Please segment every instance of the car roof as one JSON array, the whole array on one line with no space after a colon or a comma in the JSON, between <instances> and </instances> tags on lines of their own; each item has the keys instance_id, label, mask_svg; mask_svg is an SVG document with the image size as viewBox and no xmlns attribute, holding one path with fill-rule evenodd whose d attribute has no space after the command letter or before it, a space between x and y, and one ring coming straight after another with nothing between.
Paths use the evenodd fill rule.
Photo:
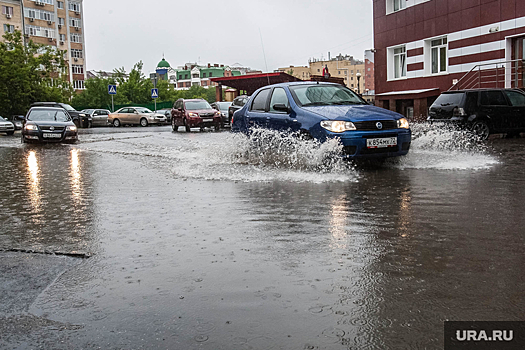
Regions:
<instances>
[{"instance_id":1,"label":"car roof","mask_svg":"<svg viewBox=\"0 0 525 350\"><path fill-rule=\"evenodd\" d=\"M179 99L185 102L190 101L205 101L205 99L201 98L198 98L194 99Z\"/></svg>"},{"instance_id":2,"label":"car roof","mask_svg":"<svg viewBox=\"0 0 525 350\"><path fill-rule=\"evenodd\" d=\"M340 84L328 82L307 81L298 81L296 82L285 82L276 84L268 85L261 88L274 87L297 86L306 85L326 85L343 86Z\"/></svg>"},{"instance_id":3,"label":"car roof","mask_svg":"<svg viewBox=\"0 0 525 350\"><path fill-rule=\"evenodd\" d=\"M36 107L31 107L30 110L51 110L66 111L65 109L60 107L46 106L34 106Z\"/></svg>"},{"instance_id":4,"label":"car roof","mask_svg":"<svg viewBox=\"0 0 525 350\"><path fill-rule=\"evenodd\" d=\"M513 88L481 88L477 89L470 89L454 90L446 91L442 92L442 94L461 93L471 92L484 91L503 91L508 90L517 91L523 93L523 91L519 89Z\"/></svg>"}]
</instances>

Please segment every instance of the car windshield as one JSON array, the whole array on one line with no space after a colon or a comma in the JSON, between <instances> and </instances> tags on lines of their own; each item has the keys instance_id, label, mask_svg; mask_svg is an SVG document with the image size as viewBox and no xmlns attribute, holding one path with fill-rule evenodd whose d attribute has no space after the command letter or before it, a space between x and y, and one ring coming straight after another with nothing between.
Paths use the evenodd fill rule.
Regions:
<instances>
[{"instance_id":1,"label":"car windshield","mask_svg":"<svg viewBox=\"0 0 525 350\"><path fill-rule=\"evenodd\" d=\"M75 111L75 109L71 106L67 104L61 104L62 107L68 111Z\"/></svg>"},{"instance_id":2,"label":"car windshield","mask_svg":"<svg viewBox=\"0 0 525 350\"><path fill-rule=\"evenodd\" d=\"M347 88L337 85L299 85L295 86L290 86L290 90L291 90L295 100L300 106L327 105L343 105L366 104L357 94Z\"/></svg>"},{"instance_id":3,"label":"car windshield","mask_svg":"<svg viewBox=\"0 0 525 350\"><path fill-rule=\"evenodd\" d=\"M7 121L7 119L4 119L4 118L0 116L0 121Z\"/></svg>"},{"instance_id":4,"label":"car windshield","mask_svg":"<svg viewBox=\"0 0 525 350\"><path fill-rule=\"evenodd\" d=\"M80 112L82 112L90 114L93 112L93 109L85 109Z\"/></svg>"},{"instance_id":5,"label":"car windshield","mask_svg":"<svg viewBox=\"0 0 525 350\"><path fill-rule=\"evenodd\" d=\"M56 121L61 122L70 121L70 119L68 115L62 111L60 110L32 110L29 115L28 114L27 120L32 121Z\"/></svg>"},{"instance_id":6,"label":"car windshield","mask_svg":"<svg viewBox=\"0 0 525 350\"><path fill-rule=\"evenodd\" d=\"M144 114L149 113L153 113L152 111L147 108L136 108L136 110L140 113Z\"/></svg>"},{"instance_id":7,"label":"car windshield","mask_svg":"<svg viewBox=\"0 0 525 350\"><path fill-rule=\"evenodd\" d=\"M436 100L433 104L435 106L441 106L443 107L452 105L456 106L460 104L462 101L465 94L465 93L461 92L459 93L451 93L441 94Z\"/></svg>"},{"instance_id":8,"label":"car windshield","mask_svg":"<svg viewBox=\"0 0 525 350\"><path fill-rule=\"evenodd\" d=\"M185 102L185 106L187 110L196 110L211 109L211 107L209 103L207 101L203 100L204 101L187 101Z\"/></svg>"},{"instance_id":9,"label":"car windshield","mask_svg":"<svg viewBox=\"0 0 525 350\"><path fill-rule=\"evenodd\" d=\"M223 111L227 111L229 106L231 105L231 102L217 102L216 104L219 109Z\"/></svg>"}]
</instances>

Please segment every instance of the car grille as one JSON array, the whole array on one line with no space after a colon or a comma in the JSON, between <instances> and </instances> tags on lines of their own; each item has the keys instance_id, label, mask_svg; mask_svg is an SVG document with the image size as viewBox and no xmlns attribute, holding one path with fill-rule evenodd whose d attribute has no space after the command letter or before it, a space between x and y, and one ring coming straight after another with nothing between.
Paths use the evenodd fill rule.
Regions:
<instances>
[{"instance_id":1,"label":"car grille","mask_svg":"<svg viewBox=\"0 0 525 350\"><path fill-rule=\"evenodd\" d=\"M0 125L0 130L13 130L14 128L15 127L4 125Z\"/></svg>"},{"instance_id":2,"label":"car grille","mask_svg":"<svg viewBox=\"0 0 525 350\"><path fill-rule=\"evenodd\" d=\"M212 117L216 114L213 112L211 113L202 113L198 116L203 117Z\"/></svg>"},{"instance_id":3,"label":"car grille","mask_svg":"<svg viewBox=\"0 0 525 350\"><path fill-rule=\"evenodd\" d=\"M63 126L54 126L54 130L53 131L62 131L66 128ZM51 126L40 126L40 129L46 131L50 131L52 130L50 130Z\"/></svg>"},{"instance_id":4,"label":"car grille","mask_svg":"<svg viewBox=\"0 0 525 350\"><path fill-rule=\"evenodd\" d=\"M355 126L357 130L364 131L370 131L385 130L396 129L397 127L397 121L395 120L376 120L374 121L369 121L355 122L353 123ZM380 130L376 125L379 121L382 125L382 127Z\"/></svg>"}]
</instances>

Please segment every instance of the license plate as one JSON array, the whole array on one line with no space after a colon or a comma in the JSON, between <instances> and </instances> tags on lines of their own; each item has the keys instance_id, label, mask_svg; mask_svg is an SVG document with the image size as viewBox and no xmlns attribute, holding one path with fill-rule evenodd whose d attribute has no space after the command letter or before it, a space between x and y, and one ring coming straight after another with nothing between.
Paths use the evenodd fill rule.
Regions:
<instances>
[{"instance_id":1,"label":"license plate","mask_svg":"<svg viewBox=\"0 0 525 350\"><path fill-rule=\"evenodd\" d=\"M45 138L61 138L62 136L62 134L50 133L44 133L43 136Z\"/></svg>"},{"instance_id":2,"label":"license plate","mask_svg":"<svg viewBox=\"0 0 525 350\"><path fill-rule=\"evenodd\" d=\"M367 148L380 148L397 146L397 137L390 137L388 138L377 138L367 139Z\"/></svg>"},{"instance_id":3,"label":"license plate","mask_svg":"<svg viewBox=\"0 0 525 350\"><path fill-rule=\"evenodd\" d=\"M212 122L213 120L213 118L203 118L203 120L202 118L203 122Z\"/></svg>"}]
</instances>

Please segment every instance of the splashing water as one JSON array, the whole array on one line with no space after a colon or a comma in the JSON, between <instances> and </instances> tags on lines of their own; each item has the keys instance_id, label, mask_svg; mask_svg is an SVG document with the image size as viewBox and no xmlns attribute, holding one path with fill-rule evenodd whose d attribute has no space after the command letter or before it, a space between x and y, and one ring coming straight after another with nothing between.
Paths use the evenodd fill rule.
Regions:
<instances>
[{"instance_id":1,"label":"splashing water","mask_svg":"<svg viewBox=\"0 0 525 350\"><path fill-rule=\"evenodd\" d=\"M481 143L471 132L452 127L435 124L421 123L415 123L411 125L412 133L412 139L411 148L407 156L394 163L388 163L403 169L411 168L424 169L460 170L473 169L485 169L499 163L496 157L489 154L490 148L486 143Z\"/></svg>"}]
</instances>

